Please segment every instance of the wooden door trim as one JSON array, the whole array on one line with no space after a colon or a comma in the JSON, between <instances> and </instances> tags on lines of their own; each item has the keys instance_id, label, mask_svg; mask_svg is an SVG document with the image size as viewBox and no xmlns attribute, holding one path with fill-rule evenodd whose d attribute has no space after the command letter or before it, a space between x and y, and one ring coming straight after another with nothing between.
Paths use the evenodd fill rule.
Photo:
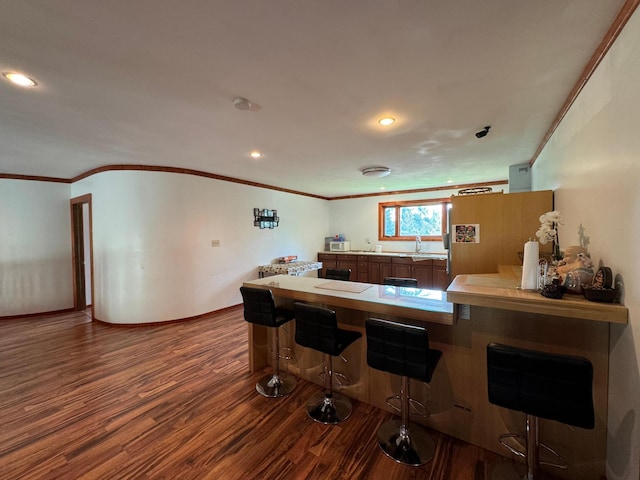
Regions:
<instances>
[{"instance_id":1,"label":"wooden door trim","mask_svg":"<svg viewBox=\"0 0 640 480\"><path fill-rule=\"evenodd\" d=\"M93 251L92 213L92 194L86 194L81 196L70 199L71 230L72 246L72 260L73 282L74 310L79 310L79 294L77 285L78 279L76 278L77 272L77 259L79 247L76 243L75 228L74 209L76 205L87 204L89 211L89 220L88 224L89 230L89 252L85 252L85 258L88 253L90 265L90 271L91 311L92 320L95 316L94 307L95 303L94 290L94 274Z\"/></svg>"}]
</instances>

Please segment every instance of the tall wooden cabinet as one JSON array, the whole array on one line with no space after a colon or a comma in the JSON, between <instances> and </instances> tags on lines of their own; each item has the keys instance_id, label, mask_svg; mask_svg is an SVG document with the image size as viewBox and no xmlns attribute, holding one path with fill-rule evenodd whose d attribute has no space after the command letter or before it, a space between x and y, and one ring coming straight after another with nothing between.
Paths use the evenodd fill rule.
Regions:
<instances>
[{"instance_id":1,"label":"tall wooden cabinet","mask_svg":"<svg viewBox=\"0 0 640 480\"><path fill-rule=\"evenodd\" d=\"M553 210L553 191L540 191L505 194L499 193L452 196L450 215L452 225L479 225L479 242L475 243L455 242L455 228L452 226L451 263L451 278L461 274L493 273L498 272L498 265L522 265L522 260L517 254L524 251L524 245L530 237L536 239L535 234L540 226L539 217L546 212ZM541 252L551 251L551 245L541 245Z\"/></svg>"}]
</instances>

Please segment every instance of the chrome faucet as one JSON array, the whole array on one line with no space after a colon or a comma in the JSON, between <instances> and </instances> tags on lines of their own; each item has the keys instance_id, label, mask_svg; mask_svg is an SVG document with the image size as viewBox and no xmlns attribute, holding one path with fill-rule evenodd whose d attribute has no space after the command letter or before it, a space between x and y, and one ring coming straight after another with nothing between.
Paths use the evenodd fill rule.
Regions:
<instances>
[{"instance_id":1,"label":"chrome faucet","mask_svg":"<svg viewBox=\"0 0 640 480\"><path fill-rule=\"evenodd\" d=\"M417 235L416 238L415 253L419 253L421 250L421 239L419 235Z\"/></svg>"}]
</instances>

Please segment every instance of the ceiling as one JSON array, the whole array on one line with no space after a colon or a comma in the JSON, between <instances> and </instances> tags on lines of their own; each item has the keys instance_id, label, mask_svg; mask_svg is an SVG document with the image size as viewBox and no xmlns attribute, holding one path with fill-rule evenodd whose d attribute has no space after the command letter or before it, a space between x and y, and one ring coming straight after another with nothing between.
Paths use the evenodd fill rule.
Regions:
<instances>
[{"instance_id":1,"label":"ceiling","mask_svg":"<svg viewBox=\"0 0 640 480\"><path fill-rule=\"evenodd\" d=\"M40 84L26 90L0 81L0 174L33 175L70 179L95 168L117 164L148 165L186 168L326 197L434 187L507 179L509 164L528 163L625 1L621 0L369 0L365 2L338 0L109 0L3 1L0 10L0 70L25 72ZM392 174L383 178L364 178L360 170L372 166L388 166ZM232 99L244 96L256 105L252 110L237 110ZM376 122L385 113L397 118L395 125L383 128ZM474 134L490 124L488 136L478 139ZM264 157L256 160L247 155L252 150L264 151Z\"/></svg>"}]
</instances>

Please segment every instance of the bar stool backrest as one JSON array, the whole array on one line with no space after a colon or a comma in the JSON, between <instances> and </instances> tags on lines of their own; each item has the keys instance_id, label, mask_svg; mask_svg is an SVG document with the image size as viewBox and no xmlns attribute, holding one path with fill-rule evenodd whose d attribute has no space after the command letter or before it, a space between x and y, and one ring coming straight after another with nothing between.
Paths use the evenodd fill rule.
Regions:
<instances>
[{"instance_id":1,"label":"bar stool backrest","mask_svg":"<svg viewBox=\"0 0 640 480\"><path fill-rule=\"evenodd\" d=\"M487 346L487 366L489 399L490 403L538 417L554 420L581 428L592 429L595 424L592 390L593 376L593 367L588 359L581 357L546 353L518 348L500 344L492 343Z\"/></svg>"},{"instance_id":2,"label":"bar stool backrest","mask_svg":"<svg viewBox=\"0 0 640 480\"><path fill-rule=\"evenodd\" d=\"M429 348L429 338L428 331L422 327L401 324L379 319L371 318L366 320L365 324L367 340L367 362L370 367L383 371L420 380L429 383L442 352Z\"/></svg>"},{"instance_id":3,"label":"bar stool backrest","mask_svg":"<svg viewBox=\"0 0 640 480\"><path fill-rule=\"evenodd\" d=\"M296 324L295 341L300 345L309 348L334 356L338 355L349 345L342 345L340 341L340 332L338 328L336 313L332 310L312 305L296 302L294 304L295 320Z\"/></svg>"},{"instance_id":4,"label":"bar stool backrest","mask_svg":"<svg viewBox=\"0 0 640 480\"><path fill-rule=\"evenodd\" d=\"M382 280L384 285L389 285L399 287L412 287L417 288L418 284L417 279L413 278L393 277L386 277Z\"/></svg>"},{"instance_id":5,"label":"bar stool backrest","mask_svg":"<svg viewBox=\"0 0 640 480\"><path fill-rule=\"evenodd\" d=\"M325 278L328 279L348 281L350 279L351 269L332 269L330 268L326 270Z\"/></svg>"},{"instance_id":6,"label":"bar stool backrest","mask_svg":"<svg viewBox=\"0 0 640 480\"><path fill-rule=\"evenodd\" d=\"M277 320L277 312L273 295L270 289L255 288L242 286L240 290L243 299L244 307L244 317L247 322L272 327L278 327L280 323Z\"/></svg>"}]
</instances>

